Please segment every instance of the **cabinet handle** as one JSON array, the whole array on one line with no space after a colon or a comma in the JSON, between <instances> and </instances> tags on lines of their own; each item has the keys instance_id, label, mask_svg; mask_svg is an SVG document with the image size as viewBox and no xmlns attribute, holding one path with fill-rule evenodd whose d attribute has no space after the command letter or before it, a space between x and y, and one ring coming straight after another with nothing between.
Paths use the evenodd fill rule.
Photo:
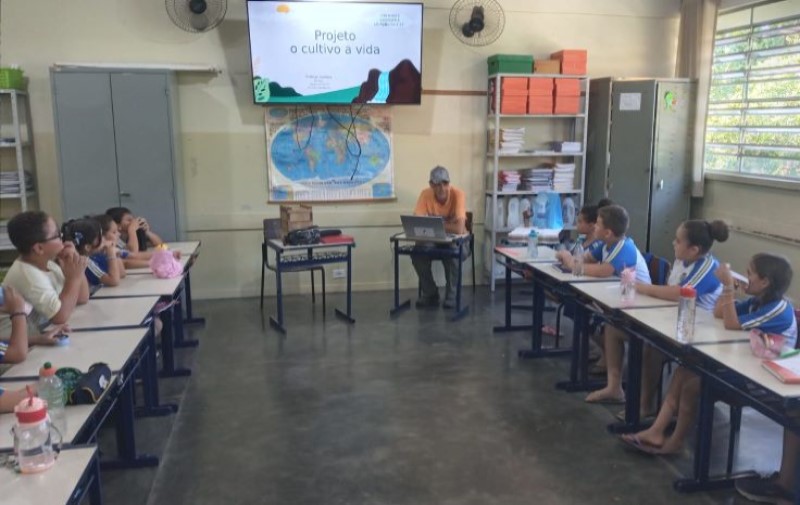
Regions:
<instances>
[{"instance_id":1,"label":"cabinet handle","mask_svg":"<svg viewBox=\"0 0 800 505\"><path fill-rule=\"evenodd\" d=\"M119 195L121 197L129 197L132 195L128 192L120 192Z\"/></svg>"},{"instance_id":2,"label":"cabinet handle","mask_svg":"<svg viewBox=\"0 0 800 505\"><path fill-rule=\"evenodd\" d=\"M664 181L665 180L661 179L658 184L658 188L659 190L663 190L664 188Z\"/></svg>"}]
</instances>

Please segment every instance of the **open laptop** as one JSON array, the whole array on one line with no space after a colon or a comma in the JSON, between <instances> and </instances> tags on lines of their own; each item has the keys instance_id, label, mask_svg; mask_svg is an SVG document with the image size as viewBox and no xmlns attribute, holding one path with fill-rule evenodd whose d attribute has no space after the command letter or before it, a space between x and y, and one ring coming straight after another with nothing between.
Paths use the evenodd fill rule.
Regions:
<instances>
[{"instance_id":1,"label":"open laptop","mask_svg":"<svg viewBox=\"0 0 800 505\"><path fill-rule=\"evenodd\" d=\"M429 216L401 215L401 221L406 237L412 239L434 241L438 240L445 241L452 237L445 232L443 216Z\"/></svg>"}]
</instances>

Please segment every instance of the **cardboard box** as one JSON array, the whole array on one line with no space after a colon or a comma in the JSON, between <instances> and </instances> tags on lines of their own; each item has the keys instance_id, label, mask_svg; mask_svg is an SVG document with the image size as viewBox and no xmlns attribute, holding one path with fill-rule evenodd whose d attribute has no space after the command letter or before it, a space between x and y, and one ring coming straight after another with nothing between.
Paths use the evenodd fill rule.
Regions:
<instances>
[{"instance_id":1,"label":"cardboard box","mask_svg":"<svg viewBox=\"0 0 800 505\"><path fill-rule=\"evenodd\" d=\"M529 95L534 96L550 96L553 94L554 84L552 78L530 78L529 81L529 88L528 86Z\"/></svg>"},{"instance_id":2,"label":"cardboard box","mask_svg":"<svg viewBox=\"0 0 800 505\"><path fill-rule=\"evenodd\" d=\"M561 61L554 59L548 59L546 60L536 60L534 63L534 73L553 74L559 74L561 70Z\"/></svg>"},{"instance_id":3,"label":"cardboard box","mask_svg":"<svg viewBox=\"0 0 800 505\"><path fill-rule=\"evenodd\" d=\"M553 95L543 96L530 95L528 103L528 114L533 114L542 115L553 114Z\"/></svg>"},{"instance_id":4,"label":"cardboard box","mask_svg":"<svg viewBox=\"0 0 800 505\"><path fill-rule=\"evenodd\" d=\"M586 75L587 71L587 50L571 49L573 50L564 50L551 54L551 58L561 61L561 74L578 75Z\"/></svg>"},{"instance_id":5,"label":"cardboard box","mask_svg":"<svg viewBox=\"0 0 800 505\"><path fill-rule=\"evenodd\" d=\"M555 95L560 96L580 96L581 92L580 87L580 81L577 79L557 78L554 85L555 89Z\"/></svg>"},{"instance_id":6,"label":"cardboard box","mask_svg":"<svg viewBox=\"0 0 800 505\"><path fill-rule=\"evenodd\" d=\"M530 55L520 55L499 54L488 57L487 61L488 65L488 75L503 73L530 73L533 66L533 57Z\"/></svg>"},{"instance_id":7,"label":"cardboard box","mask_svg":"<svg viewBox=\"0 0 800 505\"><path fill-rule=\"evenodd\" d=\"M554 114L579 114L580 108L580 97L564 96L555 95L555 101Z\"/></svg>"},{"instance_id":8,"label":"cardboard box","mask_svg":"<svg viewBox=\"0 0 800 505\"><path fill-rule=\"evenodd\" d=\"M524 77L503 77L501 81L502 85L501 87L504 92L514 90L528 90L528 78Z\"/></svg>"},{"instance_id":9,"label":"cardboard box","mask_svg":"<svg viewBox=\"0 0 800 505\"><path fill-rule=\"evenodd\" d=\"M281 226L281 230L284 236L292 231L309 227L313 225L313 217L312 206L305 204L300 204L296 205L280 205Z\"/></svg>"},{"instance_id":10,"label":"cardboard box","mask_svg":"<svg viewBox=\"0 0 800 505\"><path fill-rule=\"evenodd\" d=\"M522 115L526 114L528 98L527 96L518 97L514 96L508 97L501 97L500 114L517 114Z\"/></svg>"}]
</instances>

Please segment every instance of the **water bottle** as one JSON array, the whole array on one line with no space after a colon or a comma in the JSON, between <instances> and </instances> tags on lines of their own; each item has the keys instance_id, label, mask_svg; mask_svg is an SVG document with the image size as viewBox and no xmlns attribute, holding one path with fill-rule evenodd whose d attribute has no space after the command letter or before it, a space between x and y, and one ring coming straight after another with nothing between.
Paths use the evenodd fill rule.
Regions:
<instances>
[{"instance_id":1,"label":"water bottle","mask_svg":"<svg viewBox=\"0 0 800 505\"><path fill-rule=\"evenodd\" d=\"M527 242L527 258L534 258L538 257L538 234L535 230L531 230L528 237Z\"/></svg>"},{"instance_id":2,"label":"water bottle","mask_svg":"<svg viewBox=\"0 0 800 505\"><path fill-rule=\"evenodd\" d=\"M572 253L573 259L573 275L576 277L580 277L584 275L584 260L585 252L583 246L584 237L578 237L577 241Z\"/></svg>"},{"instance_id":3,"label":"water bottle","mask_svg":"<svg viewBox=\"0 0 800 505\"><path fill-rule=\"evenodd\" d=\"M625 307L630 307L634 305L636 293L636 267L629 267L623 269L621 273L620 286L620 291L622 306Z\"/></svg>"},{"instance_id":4,"label":"water bottle","mask_svg":"<svg viewBox=\"0 0 800 505\"><path fill-rule=\"evenodd\" d=\"M689 344L693 342L696 310L696 290L690 286L684 286L680 288L680 297L678 309L677 330L676 335L679 342Z\"/></svg>"},{"instance_id":5,"label":"water bottle","mask_svg":"<svg viewBox=\"0 0 800 505\"><path fill-rule=\"evenodd\" d=\"M66 402L64 385L59 377L55 374L56 370L50 362L46 362L40 370L40 374L38 388L39 397L47 402L47 410L52 424L58 430L62 437L66 437L66 419L65 406Z\"/></svg>"},{"instance_id":6,"label":"water bottle","mask_svg":"<svg viewBox=\"0 0 800 505\"><path fill-rule=\"evenodd\" d=\"M55 462L56 454L53 446L61 443L57 436L57 442L53 441L50 430L51 422L48 416L46 402L40 398L34 397L32 392L29 388L29 397L19 402L14 409L16 421L11 430L14 438L14 452L16 456L20 472L25 474L41 472L51 467Z\"/></svg>"}]
</instances>

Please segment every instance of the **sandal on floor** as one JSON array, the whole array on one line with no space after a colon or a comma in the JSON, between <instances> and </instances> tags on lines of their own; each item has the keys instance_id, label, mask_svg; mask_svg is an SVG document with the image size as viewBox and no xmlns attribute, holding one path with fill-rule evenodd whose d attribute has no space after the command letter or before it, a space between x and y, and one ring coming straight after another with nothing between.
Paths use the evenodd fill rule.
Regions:
<instances>
[{"instance_id":1,"label":"sandal on floor","mask_svg":"<svg viewBox=\"0 0 800 505\"><path fill-rule=\"evenodd\" d=\"M636 434L624 434L617 438L628 448L633 449L641 453L649 455L659 455L658 451L660 447L643 442Z\"/></svg>"}]
</instances>

